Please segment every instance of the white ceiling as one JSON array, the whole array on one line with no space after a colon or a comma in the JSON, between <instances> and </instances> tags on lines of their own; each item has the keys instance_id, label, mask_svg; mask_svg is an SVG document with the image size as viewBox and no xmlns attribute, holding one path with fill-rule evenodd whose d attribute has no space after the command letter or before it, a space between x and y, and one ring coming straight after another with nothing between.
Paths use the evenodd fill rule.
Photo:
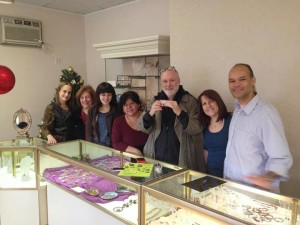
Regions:
<instances>
[{"instance_id":1,"label":"white ceiling","mask_svg":"<svg viewBox=\"0 0 300 225\"><path fill-rule=\"evenodd\" d=\"M102 10L108 8L123 4L134 1L136 0L14 0L13 2L16 4L22 4L48 8L50 9L54 9L83 15L94 12Z\"/></svg>"}]
</instances>

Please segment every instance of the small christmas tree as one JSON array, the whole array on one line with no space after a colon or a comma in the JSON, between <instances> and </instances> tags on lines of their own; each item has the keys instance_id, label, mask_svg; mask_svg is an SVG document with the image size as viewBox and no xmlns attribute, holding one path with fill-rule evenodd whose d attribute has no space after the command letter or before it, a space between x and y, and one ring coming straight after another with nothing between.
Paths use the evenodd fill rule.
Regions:
<instances>
[{"instance_id":1,"label":"small christmas tree","mask_svg":"<svg viewBox=\"0 0 300 225\"><path fill-rule=\"evenodd\" d=\"M60 77L60 82L67 82L72 84L73 86L73 94L75 97L76 92L82 87L84 83L83 79L81 79L81 76L76 73L71 66L67 69L62 70L62 74L63 73Z\"/></svg>"}]
</instances>

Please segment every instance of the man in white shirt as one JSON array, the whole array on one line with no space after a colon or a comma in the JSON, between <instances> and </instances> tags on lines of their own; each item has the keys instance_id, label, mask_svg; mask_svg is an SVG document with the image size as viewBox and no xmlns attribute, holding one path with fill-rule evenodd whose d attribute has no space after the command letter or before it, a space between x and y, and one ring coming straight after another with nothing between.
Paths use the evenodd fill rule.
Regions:
<instances>
[{"instance_id":1,"label":"man in white shirt","mask_svg":"<svg viewBox=\"0 0 300 225\"><path fill-rule=\"evenodd\" d=\"M224 178L230 179L241 182L264 188L275 192L279 192L279 184L282 179L286 179L289 174L289 170L292 165L292 158L285 135L282 121L278 112L272 105L263 101L257 94L255 88L256 79L250 66L246 64L237 64L229 71L229 89L234 98L236 98L234 111L229 130L229 138L226 151L226 156L224 164Z\"/></svg>"}]
</instances>

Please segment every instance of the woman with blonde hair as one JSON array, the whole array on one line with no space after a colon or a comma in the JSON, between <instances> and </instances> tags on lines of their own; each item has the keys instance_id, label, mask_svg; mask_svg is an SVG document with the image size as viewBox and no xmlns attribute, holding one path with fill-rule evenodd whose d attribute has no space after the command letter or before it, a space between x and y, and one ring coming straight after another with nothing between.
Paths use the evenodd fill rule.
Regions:
<instances>
[{"instance_id":1,"label":"woman with blonde hair","mask_svg":"<svg viewBox=\"0 0 300 225\"><path fill-rule=\"evenodd\" d=\"M65 82L61 82L56 89L54 100L46 107L43 120L40 131L41 138L47 140L48 144L55 144L58 142L66 141L68 138L68 129L71 113L73 108L72 103L72 93L73 87L71 83Z\"/></svg>"}]
</instances>

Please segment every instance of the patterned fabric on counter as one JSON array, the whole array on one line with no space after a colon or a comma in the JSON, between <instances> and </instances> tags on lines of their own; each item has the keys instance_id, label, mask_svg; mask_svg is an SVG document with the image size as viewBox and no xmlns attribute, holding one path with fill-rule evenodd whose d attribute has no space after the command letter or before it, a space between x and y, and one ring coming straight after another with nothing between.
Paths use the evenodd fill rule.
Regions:
<instances>
[{"instance_id":1,"label":"patterned fabric on counter","mask_svg":"<svg viewBox=\"0 0 300 225\"><path fill-rule=\"evenodd\" d=\"M85 171L79 168L69 165L71 166L58 167L45 169L43 175L45 178L61 186L74 193L78 193L71 188L80 187L86 190L91 189L95 189L99 191L99 196L92 196L88 195L85 191L79 193L82 197L90 201L97 203L107 203L112 201L122 201L126 199L131 195L135 194L135 192L118 193L118 197L111 200L102 199L100 196L107 192L115 192L118 184L110 180ZM103 169L110 171L110 170L114 173L118 173L118 171L112 171L111 168L120 166L120 161L118 156L105 156L91 161L91 164L98 167L106 167Z\"/></svg>"}]
</instances>

